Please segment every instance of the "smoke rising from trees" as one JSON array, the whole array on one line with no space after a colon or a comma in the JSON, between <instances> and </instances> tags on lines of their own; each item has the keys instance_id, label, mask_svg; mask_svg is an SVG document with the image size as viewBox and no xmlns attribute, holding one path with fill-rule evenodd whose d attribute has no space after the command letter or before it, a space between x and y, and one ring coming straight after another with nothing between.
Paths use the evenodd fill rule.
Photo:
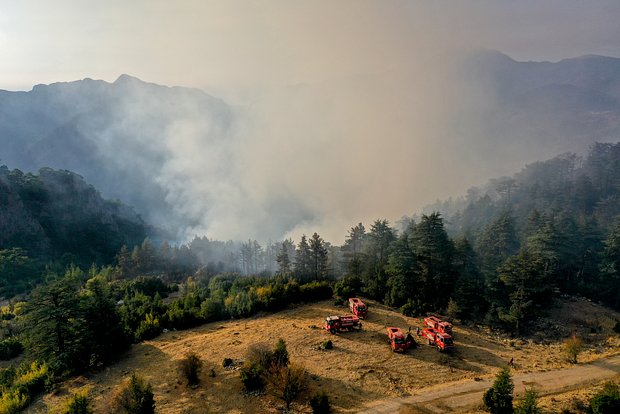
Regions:
<instances>
[{"instance_id":1,"label":"smoke rising from trees","mask_svg":"<svg viewBox=\"0 0 620 414\"><path fill-rule=\"evenodd\" d=\"M541 5L531 0L508 5L483 0L457 6L451 2L366 1L334 2L264 2L210 1L108 3L95 6L40 6L28 1L8 7L0 38L0 56L7 64L0 76L20 88L32 79L39 83L88 77L112 79L124 72L161 84L200 87L231 104L231 124L222 129L221 120L196 112L180 99L170 111L186 112L164 127L156 121L136 126L132 121L149 119L149 95L126 101L134 104L116 108L127 115L124 121L97 130L97 149L110 163L131 164L160 185L177 217L182 239L201 233L218 239L280 239L316 231L326 239L339 244L350 225L385 217L393 221L439 198L463 193L464 189L496 175L512 173L525 163L567 151L554 142L532 146L532 141L488 126L487 113L497 105L496 90L473 83L463 75L463 62L473 49L494 48L524 59L555 59L589 53L617 53L620 49L617 24L606 25L620 10L618 3L609 1L582 4L551 1ZM138 129L142 131L119 149L117 137ZM37 64L27 63L30 55L37 56Z\"/></svg>"}]
</instances>

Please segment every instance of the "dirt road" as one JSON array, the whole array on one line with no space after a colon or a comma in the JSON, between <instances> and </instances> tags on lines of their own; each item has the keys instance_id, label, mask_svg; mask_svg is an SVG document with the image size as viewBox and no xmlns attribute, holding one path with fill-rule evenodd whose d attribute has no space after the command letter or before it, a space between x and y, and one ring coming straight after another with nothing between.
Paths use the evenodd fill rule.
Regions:
<instances>
[{"instance_id":1,"label":"dirt road","mask_svg":"<svg viewBox=\"0 0 620 414\"><path fill-rule=\"evenodd\" d=\"M395 413L400 409L409 408L413 409L418 408L422 412L463 412L468 407L472 407L481 403L483 392L492 385L495 378L491 377L478 381L462 381L436 387L422 389L413 396L374 402L361 413L366 414ZM620 356L615 356L591 363L567 368L542 372L522 374L513 374L516 395L522 393L526 387L534 387L542 395L567 390L597 381L614 378L620 374Z\"/></svg>"}]
</instances>

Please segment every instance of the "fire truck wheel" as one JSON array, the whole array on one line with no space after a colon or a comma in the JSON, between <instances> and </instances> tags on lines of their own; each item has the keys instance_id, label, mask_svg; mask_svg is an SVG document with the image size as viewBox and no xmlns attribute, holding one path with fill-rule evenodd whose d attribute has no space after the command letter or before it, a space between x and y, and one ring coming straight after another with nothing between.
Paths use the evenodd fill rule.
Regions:
<instances>
[{"instance_id":1,"label":"fire truck wheel","mask_svg":"<svg viewBox=\"0 0 620 414\"><path fill-rule=\"evenodd\" d=\"M429 339L428 340L428 345L433 345L432 341Z\"/></svg>"},{"instance_id":2,"label":"fire truck wheel","mask_svg":"<svg viewBox=\"0 0 620 414\"><path fill-rule=\"evenodd\" d=\"M330 329L330 333L333 334L335 334L335 329Z\"/></svg>"}]
</instances>

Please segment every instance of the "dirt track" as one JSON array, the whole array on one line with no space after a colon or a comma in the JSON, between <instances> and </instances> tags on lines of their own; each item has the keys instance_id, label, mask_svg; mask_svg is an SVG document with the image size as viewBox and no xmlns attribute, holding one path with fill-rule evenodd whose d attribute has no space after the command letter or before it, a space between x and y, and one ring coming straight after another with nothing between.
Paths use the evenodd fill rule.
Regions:
<instances>
[{"instance_id":1,"label":"dirt track","mask_svg":"<svg viewBox=\"0 0 620 414\"><path fill-rule=\"evenodd\" d=\"M371 407L360 412L364 414L395 413L402 408L421 409L421 411L440 412L460 412L469 407L473 407L481 403L483 392L492 385L493 377L477 381L458 382L438 387L423 389L409 397L373 402ZM517 374L513 376L516 394L522 393L526 387L534 387L541 395L564 391L597 381L614 378L620 374L620 356L615 356L588 364L580 365L574 367L535 373Z\"/></svg>"}]
</instances>

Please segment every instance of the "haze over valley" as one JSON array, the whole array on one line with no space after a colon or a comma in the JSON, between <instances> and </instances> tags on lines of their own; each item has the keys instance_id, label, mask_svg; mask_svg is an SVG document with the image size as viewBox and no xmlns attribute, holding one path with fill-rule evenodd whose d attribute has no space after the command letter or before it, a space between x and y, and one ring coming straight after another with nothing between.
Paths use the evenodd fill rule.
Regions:
<instances>
[{"instance_id":1,"label":"haze over valley","mask_svg":"<svg viewBox=\"0 0 620 414\"><path fill-rule=\"evenodd\" d=\"M183 241L198 234L220 239L277 240L316 231L339 244L349 225L385 217L394 222L402 216L416 213L437 199L465 194L465 190L490 178L515 173L525 164L566 152L584 154L592 143L617 140L620 124L620 58L585 56L556 62L517 62L501 52L482 50L468 55L453 72L467 82L467 87L443 92L451 102L458 90L458 107L446 106L433 129L421 124L414 107L406 107L401 91L388 96L389 85L378 83L376 78L357 78L338 83L305 84L283 88L277 94L258 97L249 105L235 105L198 89L157 85L124 74L111 83L92 79L35 86L30 92L0 92L2 162L10 167L35 172L44 166L75 171L107 197L128 203L151 224L164 230L168 239ZM419 134L429 134L421 141ZM488 100L476 99L485 94Z\"/></svg>"}]
</instances>

